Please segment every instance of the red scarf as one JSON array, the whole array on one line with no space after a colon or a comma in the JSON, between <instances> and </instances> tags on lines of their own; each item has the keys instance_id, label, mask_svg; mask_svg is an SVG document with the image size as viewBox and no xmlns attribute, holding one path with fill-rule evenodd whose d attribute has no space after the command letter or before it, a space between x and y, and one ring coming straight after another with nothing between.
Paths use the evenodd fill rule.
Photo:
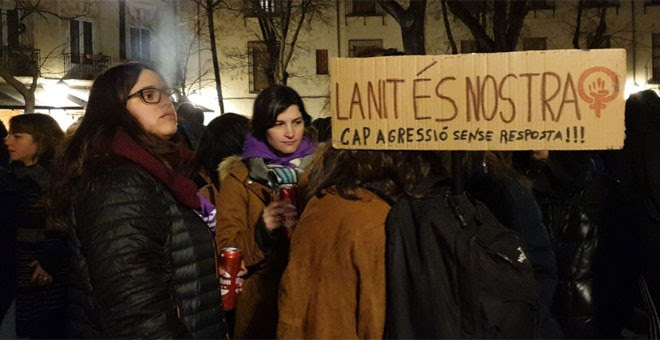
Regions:
<instances>
[{"instance_id":1,"label":"red scarf","mask_svg":"<svg viewBox=\"0 0 660 340\"><path fill-rule=\"evenodd\" d=\"M200 210L200 203L197 194L197 188L194 182L180 173L174 173L166 168L165 165L149 152L140 146L122 129L118 129L113 138L110 148L111 153L125 158L141 166L166 186L170 191L178 202L190 208ZM180 157L185 160L190 160L194 157L194 153L182 147L178 147L178 152Z\"/></svg>"}]
</instances>

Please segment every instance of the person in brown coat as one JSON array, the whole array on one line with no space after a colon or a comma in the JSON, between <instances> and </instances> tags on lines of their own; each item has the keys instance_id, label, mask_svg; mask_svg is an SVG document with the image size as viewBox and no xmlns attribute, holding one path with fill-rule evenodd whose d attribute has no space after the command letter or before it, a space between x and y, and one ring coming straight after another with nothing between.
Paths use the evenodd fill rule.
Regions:
<instances>
[{"instance_id":1,"label":"person in brown coat","mask_svg":"<svg viewBox=\"0 0 660 340\"><path fill-rule=\"evenodd\" d=\"M309 170L309 193L314 196L309 200L292 237L289 263L283 276L280 289L279 308L278 338L382 338L385 324L386 291L385 280L385 223L390 207L388 201L402 194L415 195L414 189L421 180L442 171L441 167L431 167L432 162L437 160L438 155L431 152L338 150L326 145L318 153L317 158Z\"/></svg>"},{"instance_id":2,"label":"person in brown coat","mask_svg":"<svg viewBox=\"0 0 660 340\"><path fill-rule=\"evenodd\" d=\"M252 122L252 132L247 136L241 161L229 159L233 164L221 164L221 168L231 167L229 175L221 181L217 205L217 229L216 240L218 252L225 247L236 247L240 249L248 272L244 280L242 293L238 296L234 332L234 338L274 338L276 334L277 316L277 296L280 278L288 259L289 242L285 228L280 228L282 217L297 215L295 207L273 199L273 187L280 183L302 186L301 178L302 172L311 161L316 145L304 136L305 128L310 125L311 120L299 95L292 88L276 85L263 90L255 100ZM269 177L269 173L287 174L287 177Z\"/></svg>"}]
</instances>

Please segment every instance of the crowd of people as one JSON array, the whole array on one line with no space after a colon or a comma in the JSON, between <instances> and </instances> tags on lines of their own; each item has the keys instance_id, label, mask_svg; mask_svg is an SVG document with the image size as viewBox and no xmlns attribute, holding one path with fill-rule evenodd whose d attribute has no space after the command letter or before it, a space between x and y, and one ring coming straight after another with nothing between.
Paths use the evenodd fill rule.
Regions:
<instances>
[{"instance_id":1,"label":"crowd of people","mask_svg":"<svg viewBox=\"0 0 660 340\"><path fill-rule=\"evenodd\" d=\"M10 118L8 129L0 125L4 148L0 148L0 272L0 338L417 338L481 338L504 337L547 338L594 338L657 337L660 324L655 306L660 303L660 260L656 248L660 240L660 97L651 90L632 95L626 102L626 143L622 151L459 152L333 149L329 117L313 120L300 95L291 87L275 84L258 93L251 114L226 113L203 125L203 112L189 103L175 103L174 92L155 68L134 62L111 67L94 81L83 118L66 134L48 114L28 113ZM242 256L237 304L233 311L223 307L219 280L225 272L218 260L224 248L239 248ZM283 187L296 193L282 200Z\"/></svg>"}]
</instances>

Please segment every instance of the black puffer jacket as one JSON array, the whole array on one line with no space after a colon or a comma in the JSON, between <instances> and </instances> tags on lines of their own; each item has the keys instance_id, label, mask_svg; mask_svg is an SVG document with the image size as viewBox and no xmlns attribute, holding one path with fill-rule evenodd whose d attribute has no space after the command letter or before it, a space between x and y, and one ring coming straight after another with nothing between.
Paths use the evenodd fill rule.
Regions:
<instances>
[{"instance_id":1,"label":"black puffer jacket","mask_svg":"<svg viewBox=\"0 0 660 340\"><path fill-rule=\"evenodd\" d=\"M534 193L541 208L546 226L555 250L559 280L554 299L553 312L560 323L567 338L591 338L598 337L596 319L596 309L598 305L595 292L595 264L599 242L599 230L602 220L604 189L602 163L597 155L589 152L551 152L548 160L534 184Z\"/></svg>"},{"instance_id":2,"label":"black puffer jacket","mask_svg":"<svg viewBox=\"0 0 660 340\"><path fill-rule=\"evenodd\" d=\"M114 160L106 168L85 181L74 198L73 229L77 252L73 262L69 312L69 337L76 338L226 338L226 331L215 269L215 253L212 236L206 224L190 209L178 203L166 187L136 164L123 160Z\"/></svg>"}]
</instances>

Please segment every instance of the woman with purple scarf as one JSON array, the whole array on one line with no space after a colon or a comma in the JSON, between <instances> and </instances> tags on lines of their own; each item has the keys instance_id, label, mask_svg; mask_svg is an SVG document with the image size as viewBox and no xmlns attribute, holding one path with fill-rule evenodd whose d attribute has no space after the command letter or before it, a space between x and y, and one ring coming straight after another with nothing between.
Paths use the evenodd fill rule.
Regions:
<instances>
[{"instance_id":1,"label":"woman with purple scarf","mask_svg":"<svg viewBox=\"0 0 660 340\"><path fill-rule=\"evenodd\" d=\"M303 207L295 202L296 206L274 198L274 191L282 184L291 185L301 193L304 180L300 181L302 172L311 161L316 148L315 144L305 137L305 128L310 125L311 120L299 95L292 88L276 85L263 90L255 100L252 121L252 133L248 134L241 159L226 159L221 166L221 186L217 204L217 229L216 240L218 252L225 247L235 247L240 248L248 273L243 284L242 292L238 298L234 331L234 338L275 338L278 312L277 304L279 281L288 261L289 238L287 228L282 225L283 219L295 219ZM228 174L223 175L223 169L228 169Z\"/></svg>"}]
</instances>

